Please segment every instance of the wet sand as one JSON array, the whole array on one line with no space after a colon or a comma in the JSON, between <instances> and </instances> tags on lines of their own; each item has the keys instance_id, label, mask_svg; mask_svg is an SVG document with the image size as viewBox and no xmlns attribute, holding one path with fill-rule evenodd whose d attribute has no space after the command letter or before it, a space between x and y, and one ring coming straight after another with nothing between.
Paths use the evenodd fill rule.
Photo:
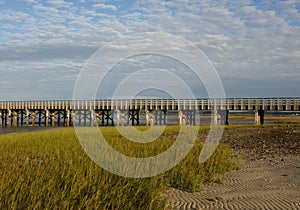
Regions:
<instances>
[{"instance_id":1,"label":"wet sand","mask_svg":"<svg viewBox=\"0 0 300 210\"><path fill-rule=\"evenodd\" d=\"M300 209L300 155L299 151L300 145L300 127L271 127L261 128L244 128L233 130L225 131L222 142L229 144L242 157L242 169L235 171L231 171L224 176L222 184L205 184L200 192L191 193L172 188L169 189L163 194L169 197L168 209Z\"/></svg>"}]
</instances>

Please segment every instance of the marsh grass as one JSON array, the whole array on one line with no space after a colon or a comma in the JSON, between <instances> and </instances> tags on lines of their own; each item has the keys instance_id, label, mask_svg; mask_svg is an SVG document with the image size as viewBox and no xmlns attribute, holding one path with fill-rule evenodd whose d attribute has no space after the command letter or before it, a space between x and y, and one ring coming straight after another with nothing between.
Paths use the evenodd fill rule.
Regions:
<instances>
[{"instance_id":1,"label":"marsh grass","mask_svg":"<svg viewBox=\"0 0 300 210\"><path fill-rule=\"evenodd\" d=\"M137 179L121 177L110 173L97 166L86 154L79 143L73 128L34 132L6 134L0 135L0 209L164 209L168 200L160 195L168 187L174 187L189 191L198 191L204 182L220 182L223 174L227 171L238 168L238 163L236 157L226 145L220 145L212 156L205 163L201 164L197 161L202 147L203 140L198 139L193 148L183 161L174 168L165 173L151 178ZM109 144L119 151L131 156L148 157L164 151L174 142L179 129L175 126L169 126L161 137L152 143L143 144L133 143L120 136L115 127L100 128Z\"/></svg>"},{"instance_id":2,"label":"marsh grass","mask_svg":"<svg viewBox=\"0 0 300 210\"><path fill-rule=\"evenodd\" d=\"M278 119L280 120L276 120L275 123L277 125L300 125L300 120L298 119Z\"/></svg>"}]
</instances>

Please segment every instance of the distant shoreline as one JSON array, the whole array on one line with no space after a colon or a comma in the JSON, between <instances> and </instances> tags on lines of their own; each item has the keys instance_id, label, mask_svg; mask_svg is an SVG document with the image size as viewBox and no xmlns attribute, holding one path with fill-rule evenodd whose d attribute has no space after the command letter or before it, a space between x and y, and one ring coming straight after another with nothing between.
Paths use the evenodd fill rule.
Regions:
<instances>
[{"instance_id":1,"label":"distant shoreline","mask_svg":"<svg viewBox=\"0 0 300 210\"><path fill-rule=\"evenodd\" d=\"M47 130L51 129L51 130L55 129L59 129L66 128L68 127L53 127L37 126L34 127L30 126L21 126L17 127L0 127L0 135L3 134L14 133L29 132L33 132Z\"/></svg>"}]
</instances>

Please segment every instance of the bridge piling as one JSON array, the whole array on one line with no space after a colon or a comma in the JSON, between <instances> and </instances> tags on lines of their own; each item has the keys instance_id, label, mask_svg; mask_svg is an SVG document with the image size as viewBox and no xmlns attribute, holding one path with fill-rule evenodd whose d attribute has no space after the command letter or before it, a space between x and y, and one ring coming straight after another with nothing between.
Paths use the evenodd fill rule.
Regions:
<instances>
[{"instance_id":1,"label":"bridge piling","mask_svg":"<svg viewBox=\"0 0 300 210\"><path fill-rule=\"evenodd\" d=\"M49 123L49 112L46 108L45 110L45 126L48 127Z\"/></svg>"},{"instance_id":2,"label":"bridge piling","mask_svg":"<svg viewBox=\"0 0 300 210\"><path fill-rule=\"evenodd\" d=\"M263 125L264 123L264 117L265 111L263 110L256 110L255 113L255 124L258 125Z\"/></svg>"},{"instance_id":3,"label":"bridge piling","mask_svg":"<svg viewBox=\"0 0 300 210\"><path fill-rule=\"evenodd\" d=\"M93 110L90 110L90 126L93 127L94 125L94 114Z\"/></svg>"},{"instance_id":4,"label":"bridge piling","mask_svg":"<svg viewBox=\"0 0 300 210\"><path fill-rule=\"evenodd\" d=\"M218 110L217 113L218 121L220 121L216 124L223 125L228 125L229 123L228 117L229 113L229 111L227 110Z\"/></svg>"}]
</instances>

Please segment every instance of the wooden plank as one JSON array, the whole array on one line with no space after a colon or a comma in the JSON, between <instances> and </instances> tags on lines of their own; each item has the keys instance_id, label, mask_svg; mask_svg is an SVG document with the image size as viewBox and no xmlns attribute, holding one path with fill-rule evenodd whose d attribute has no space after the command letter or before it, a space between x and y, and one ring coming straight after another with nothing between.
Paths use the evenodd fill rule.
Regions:
<instances>
[{"instance_id":1,"label":"wooden plank","mask_svg":"<svg viewBox=\"0 0 300 210\"><path fill-rule=\"evenodd\" d=\"M175 110L175 99L172 99L172 105L171 109L174 110Z\"/></svg>"},{"instance_id":2,"label":"wooden plank","mask_svg":"<svg viewBox=\"0 0 300 210\"><path fill-rule=\"evenodd\" d=\"M259 110L259 100L257 99L255 99L255 110Z\"/></svg>"},{"instance_id":3,"label":"wooden plank","mask_svg":"<svg viewBox=\"0 0 300 210\"><path fill-rule=\"evenodd\" d=\"M115 101L113 100L109 100L110 105L110 109L113 110L114 110L114 105Z\"/></svg>"},{"instance_id":4,"label":"wooden plank","mask_svg":"<svg viewBox=\"0 0 300 210\"><path fill-rule=\"evenodd\" d=\"M211 110L211 106L210 99L207 99L206 104L207 102L207 109L205 110Z\"/></svg>"},{"instance_id":5,"label":"wooden plank","mask_svg":"<svg viewBox=\"0 0 300 210\"><path fill-rule=\"evenodd\" d=\"M179 110L180 112L181 108L181 103L180 99L177 99L177 110Z\"/></svg>"},{"instance_id":6,"label":"wooden plank","mask_svg":"<svg viewBox=\"0 0 300 210\"><path fill-rule=\"evenodd\" d=\"M148 99L147 101L145 98L144 103L145 108L143 108L147 111L146 112L149 110L148 105ZM146 123L147 123L147 122L146 121Z\"/></svg>"},{"instance_id":7,"label":"wooden plank","mask_svg":"<svg viewBox=\"0 0 300 210\"><path fill-rule=\"evenodd\" d=\"M158 107L161 111L163 108L163 101L162 100L158 100Z\"/></svg>"},{"instance_id":8,"label":"wooden plank","mask_svg":"<svg viewBox=\"0 0 300 210\"><path fill-rule=\"evenodd\" d=\"M106 110L110 109L110 100L105 100L105 108Z\"/></svg>"},{"instance_id":9,"label":"wooden plank","mask_svg":"<svg viewBox=\"0 0 300 210\"><path fill-rule=\"evenodd\" d=\"M123 109L123 100L120 100L120 109L119 107L120 110Z\"/></svg>"},{"instance_id":10,"label":"wooden plank","mask_svg":"<svg viewBox=\"0 0 300 210\"><path fill-rule=\"evenodd\" d=\"M237 110L238 104L237 103L237 99L235 97L233 100L233 106L234 108L232 109Z\"/></svg>"},{"instance_id":11,"label":"wooden plank","mask_svg":"<svg viewBox=\"0 0 300 210\"><path fill-rule=\"evenodd\" d=\"M214 110L217 110L218 109L217 104L217 99L215 97L213 101L214 105L213 103Z\"/></svg>"},{"instance_id":12,"label":"wooden plank","mask_svg":"<svg viewBox=\"0 0 300 210\"><path fill-rule=\"evenodd\" d=\"M169 100L167 98L166 103L166 110L169 110Z\"/></svg>"},{"instance_id":13,"label":"wooden plank","mask_svg":"<svg viewBox=\"0 0 300 210\"><path fill-rule=\"evenodd\" d=\"M204 110L204 99L202 97L201 102L201 110Z\"/></svg>"},{"instance_id":14,"label":"wooden plank","mask_svg":"<svg viewBox=\"0 0 300 210\"><path fill-rule=\"evenodd\" d=\"M294 111L298 111L299 110L299 106L297 104L297 99L295 97L293 100L294 107Z\"/></svg>"},{"instance_id":15,"label":"wooden plank","mask_svg":"<svg viewBox=\"0 0 300 210\"><path fill-rule=\"evenodd\" d=\"M276 110L280 110L279 98L277 98L275 103L276 109Z\"/></svg>"},{"instance_id":16,"label":"wooden plank","mask_svg":"<svg viewBox=\"0 0 300 210\"><path fill-rule=\"evenodd\" d=\"M103 100L101 100L101 110L104 110L105 108L105 101Z\"/></svg>"},{"instance_id":17,"label":"wooden plank","mask_svg":"<svg viewBox=\"0 0 300 210\"><path fill-rule=\"evenodd\" d=\"M76 101L70 101L70 109L75 110L76 108Z\"/></svg>"},{"instance_id":18,"label":"wooden plank","mask_svg":"<svg viewBox=\"0 0 300 210\"><path fill-rule=\"evenodd\" d=\"M248 101L247 107L248 105L247 110L252 110L252 100L249 98L247 99Z\"/></svg>"},{"instance_id":19,"label":"wooden plank","mask_svg":"<svg viewBox=\"0 0 300 210\"><path fill-rule=\"evenodd\" d=\"M132 109L133 109L133 106L131 98L129 101L129 108Z\"/></svg>"},{"instance_id":20,"label":"wooden plank","mask_svg":"<svg viewBox=\"0 0 300 210\"><path fill-rule=\"evenodd\" d=\"M118 108L119 103L118 102L120 101L116 100L115 100L113 105L112 108L114 110L119 110L119 106Z\"/></svg>"},{"instance_id":21,"label":"wooden plank","mask_svg":"<svg viewBox=\"0 0 300 210\"><path fill-rule=\"evenodd\" d=\"M243 98L240 99L240 105L241 103L240 107L241 105L241 110L245 110L244 98L243 100Z\"/></svg>"},{"instance_id":22,"label":"wooden plank","mask_svg":"<svg viewBox=\"0 0 300 210\"><path fill-rule=\"evenodd\" d=\"M287 97L285 100L286 105L286 109L287 111L291 111L291 104L289 99Z\"/></svg>"}]
</instances>

